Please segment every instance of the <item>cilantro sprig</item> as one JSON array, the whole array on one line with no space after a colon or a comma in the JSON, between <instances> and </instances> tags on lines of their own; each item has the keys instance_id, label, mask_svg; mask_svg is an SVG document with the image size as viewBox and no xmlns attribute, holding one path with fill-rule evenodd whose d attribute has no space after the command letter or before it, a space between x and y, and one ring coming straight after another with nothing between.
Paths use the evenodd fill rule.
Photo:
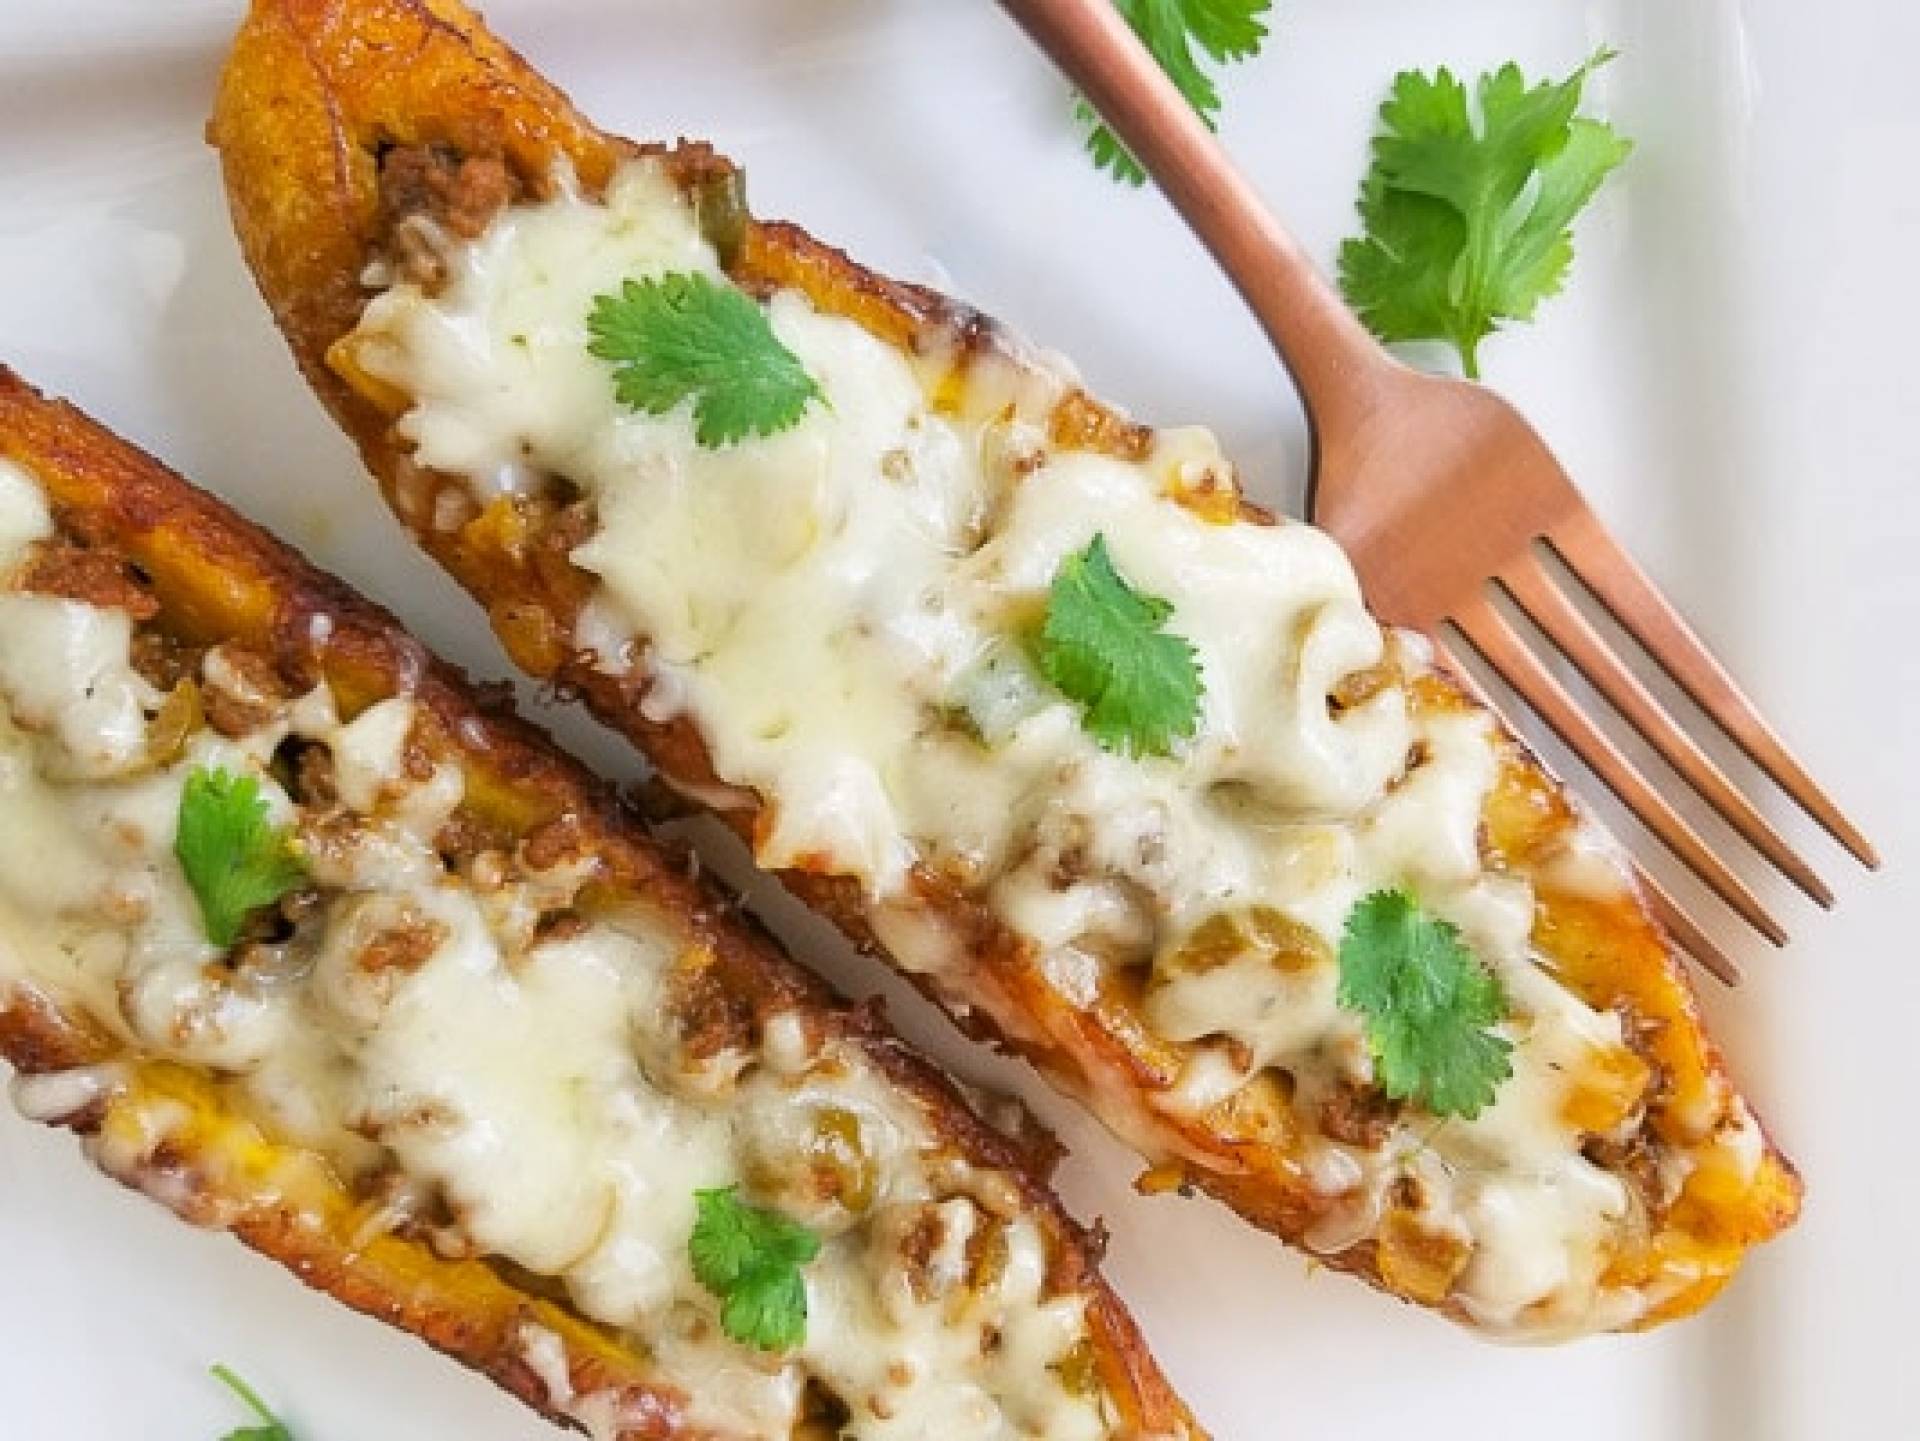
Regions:
<instances>
[{"instance_id":1,"label":"cilantro sprig","mask_svg":"<svg viewBox=\"0 0 1920 1441\"><path fill-rule=\"evenodd\" d=\"M1387 890L1370 894L1350 912L1339 952L1338 1004L1363 1015L1380 1085L1391 1099L1414 1101L1435 1116L1474 1117L1490 1103L1500 1083L1511 1074L1511 1043L1488 1028L1507 1018L1507 1001L1497 978L1481 964L1450 923L1425 916L1414 899L1403 891Z\"/></svg>"},{"instance_id":2,"label":"cilantro sprig","mask_svg":"<svg viewBox=\"0 0 1920 1441\"><path fill-rule=\"evenodd\" d=\"M208 940L222 948L234 944L248 916L304 884L306 875L288 829L272 824L256 777L201 767L189 774L181 794L174 851L197 901Z\"/></svg>"},{"instance_id":3,"label":"cilantro sprig","mask_svg":"<svg viewBox=\"0 0 1920 1441\"><path fill-rule=\"evenodd\" d=\"M261 1424L233 1429L222 1437L220 1441L294 1441L293 1432L278 1418L249 1385L224 1364L210 1367L212 1375L230 1389L253 1414Z\"/></svg>"},{"instance_id":4,"label":"cilantro sprig","mask_svg":"<svg viewBox=\"0 0 1920 1441\"><path fill-rule=\"evenodd\" d=\"M1046 680L1082 707L1084 727L1102 747L1136 755L1167 755L1177 740L1192 735L1198 724L1203 683L1193 648L1184 638L1163 629L1173 610L1168 601L1137 591L1115 570L1103 535L1097 534L1087 547L1062 561L1052 581L1044 623L1034 643L1034 656Z\"/></svg>"},{"instance_id":5,"label":"cilantro sprig","mask_svg":"<svg viewBox=\"0 0 1920 1441\"><path fill-rule=\"evenodd\" d=\"M1340 285L1373 333L1386 341L1442 339L1456 347L1469 378L1480 375L1479 346L1506 321L1530 321L1541 301L1561 290L1573 259L1571 223L1633 146L1604 122L1577 116L1586 80L1613 55L1603 49L1563 81L1530 85L1512 63L1477 80L1470 105L1468 87L1448 70L1401 72L1381 108L1371 167L1358 202L1366 234L1345 242L1339 256Z\"/></svg>"},{"instance_id":6,"label":"cilantro sprig","mask_svg":"<svg viewBox=\"0 0 1920 1441\"><path fill-rule=\"evenodd\" d=\"M719 449L754 435L767 436L793 426L822 391L797 356L776 337L765 311L746 293L696 272L674 272L655 279L625 281L618 293L598 295L588 319L592 354L611 363L616 394L621 403L648 414L663 414L691 399L696 439L703 448Z\"/></svg>"},{"instance_id":7,"label":"cilantro sprig","mask_svg":"<svg viewBox=\"0 0 1920 1441\"><path fill-rule=\"evenodd\" d=\"M728 1337L766 1352L789 1349L804 1342L808 1312L807 1292L801 1270L819 1254L821 1240L806 1228L777 1213L741 1202L737 1186L696 1191L696 1222L689 1241L689 1254L696 1279L722 1302L721 1323Z\"/></svg>"},{"instance_id":8,"label":"cilantro sprig","mask_svg":"<svg viewBox=\"0 0 1920 1441\"><path fill-rule=\"evenodd\" d=\"M1256 55L1268 33L1265 23L1271 0L1112 0L1175 85L1211 129L1216 126L1222 97L1202 58L1224 66ZM1138 162L1084 100L1076 104L1077 117L1092 126L1086 145L1097 165L1125 183L1138 187L1147 177Z\"/></svg>"}]
</instances>

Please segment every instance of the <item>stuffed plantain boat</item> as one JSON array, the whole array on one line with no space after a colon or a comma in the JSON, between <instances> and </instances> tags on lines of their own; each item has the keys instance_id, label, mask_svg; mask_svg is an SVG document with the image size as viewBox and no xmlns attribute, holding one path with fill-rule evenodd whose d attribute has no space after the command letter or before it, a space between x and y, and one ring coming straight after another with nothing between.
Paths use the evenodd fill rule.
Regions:
<instances>
[{"instance_id":1,"label":"stuffed plantain boat","mask_svg":"<svg viewBox=\"0 0 1920 1441\"><path fill-rule=\"evenodd\" d=\"M146 456L0 369L0 1020L0 1047L27 1115L78 1131L101 1168L199 1224L227 1229L315 1286L481 1370L546 1414L613 1441L819 1441L832 1437L1199 1437L1096 1268L1097 1243L1068 1219L1041 1179L1053 1143L995 1133L867 1010L848 1009L790 961L543 735L473 693L384 614Z\"/></svg>"},{"instance_id":2,"label":"stuffed plantain boat","mask_svg":"<svg viewBox=\"0 0 1920 1441\"><path fill-rule=\"evenodd\" d=\"M1727 1078L1678 961L1612 842L1512 736L1436 668L1422 640L1379 627L1330 539L1253 507L1209 434L1133 424L966 306L874 275L796 229L748 214L737 169L704 145L642 146L600 132L454 0L256 0L228 65L212 126L242 247L306 377L362 451L400 520L478 599L518 664L575 692L859 944L882 951L969 1030L1021 1053L1149 1159L1143 1188L1203 1190L1329 1264L1489 1333L1538 1339L1645 1326L1698 1309L1798 1210L1799 1183Z\"/></svg>"}]
</instances>

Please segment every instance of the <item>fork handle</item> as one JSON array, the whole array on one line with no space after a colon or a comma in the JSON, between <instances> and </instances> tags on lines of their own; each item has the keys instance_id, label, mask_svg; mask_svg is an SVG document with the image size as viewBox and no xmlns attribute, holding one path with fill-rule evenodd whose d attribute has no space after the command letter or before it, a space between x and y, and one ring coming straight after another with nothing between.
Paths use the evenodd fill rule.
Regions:
<instances>
[{"instance_id":1,"label":"fork handle","mask_svg":"<svg viewBox=\"0 0 1920 1441\"><path fill-rule=\"evenodd\" d=\"M1111 127L1218 261L1255 314L1299 388L1314 434L1358 418L1350 412L1367 404L1376 378L1391 361L1272 213L1109 0L999 0L1003 8L1051 58Z\"/></svg>"}]
</instances>

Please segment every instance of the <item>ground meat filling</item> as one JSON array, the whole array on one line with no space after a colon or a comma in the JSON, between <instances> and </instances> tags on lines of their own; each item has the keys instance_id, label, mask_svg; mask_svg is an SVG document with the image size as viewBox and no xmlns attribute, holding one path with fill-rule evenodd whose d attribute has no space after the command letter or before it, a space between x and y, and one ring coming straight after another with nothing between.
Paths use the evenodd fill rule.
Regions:
<instances>
[{"instance_id":1,"label":"ground meat filling","mask_svg":"<svg viewBox=\"0 0 1920 1441\"><path fill-rule=\"evenodd\" d=\"M201 699L208 723L221 734L236 739L258 732L283 714L291 693L273 662L260 653L236 647L220 647L217 677L210 673Z\"/></svg>"},{"instance_id":2,"label":"ground meat filling","mask_svg":"<svg viewBox=\"0 0 1920 1441\"><path fill-rule=\"evenodd\" d=\"M102 609L125 610L137 624L152 619L159 607L143 580L122 557L62 538L40 544L30 558L19 583L22 591L81 602Z\"/></svg>"},{"instance_id":3,"label":"ground meat filling","mask_svg":"<svg viewBox=\"0 0 1920 1441\"><path fill-rule=\"evenodd\" d=\"M668 1007L679 1020L682 1044L691 1060L710 1061L730 1052L745 1050L755 1043L756 1019L752 1006L729 989L710 964L699 963L676 966L669 983Z\"/></svg>"},{"instance_id":4,"label":"ground meat filling","mask_svg":"<svg viewBox=\"0 0 1920 1441\"><path fill-rule=\"evenodd\" d=\"M1372 1151L1385 1145L1402 1108L1375 1087L1343 1082L1321 1104L1319 1115L1322 1130L1332 1139Z\"/></svg>"},{"instance_id":5,"label":"ground meat filling","mask_svg":"<svg viewBox=\"0 0 1920 1441\"><path fill-rule=\"evenodd\" d=\"M201 652L200 648L187 645L170 635L150 630L140 630L134 635L130 651L130 660L136 672L159 692L172 692L182 681L198 674Z\"/></svg>"},{"instance_id":6,"label":"ground meat filling","mask_svg":"<svg viewBox=\"0 0 1920 1441\"><path fill-rule=\"evenodd\" d=\"M305 688L264 652L229 642L213 649L183 641L160 624L161 604L137 564L113 550L62 535L36 546L17 581L23 592L124 611L134 622L130 656L137 672L168 698L152 721L154 762L170 759L194 729L203 724L227 738L243 738L275 723ZM451 870L463 874L483 855L499 860L496 884L531 870L579 860L583 843L576 823L565 817L537 831L518 863L502 853L508 839L499 824L461 806L436 836L436 848ZM352 824L339 815L333 756L326 746L289 737L274 756L274 774L310 821L309 844L325 849L332 830L351 831ZM303 888L249 919L232 962L242 970L262 947L283 943L317 902L317 893ZM423 959L431 929L422 927L419 934L386 936L382 964L405 969ZM404 748L404 769L416 783L432 777L436 761L428 737L415 733ZM564 906L540 917L543 939L579 922Z\"/></svg>"},{"instance_id":7,"label":"ground meat filling","mask_svg":"<svg viewBox=\"0 0 1920 1441\"><path fill-rule=\"evenodd\" d=\"M501 157L463 156L434 146L395 146L380 155L380 194L392 248L392 258L402 275L432 292L445 282L445 265L436 242L442 234L469 241L482 234L497 213L520 197L521 187Z\"/></svg>"}]
</instances>

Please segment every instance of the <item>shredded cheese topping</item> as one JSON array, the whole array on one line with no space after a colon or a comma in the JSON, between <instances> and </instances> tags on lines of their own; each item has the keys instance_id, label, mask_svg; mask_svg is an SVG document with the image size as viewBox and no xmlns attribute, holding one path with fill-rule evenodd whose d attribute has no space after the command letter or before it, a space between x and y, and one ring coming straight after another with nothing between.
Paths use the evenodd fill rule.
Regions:
<instances>
[{"instance_id":1,"label":"shredded cheese topping","mask_svg":"<svg viewBox=\"0 0 1920 1441\"><path fill-rule=\"evenodd\" d=\"M782 1441L829 1396L847 1415L836 1433L854 1438L1096 1438L1114 1434L1110 1405L1089 1369L1086 1297L1048 1282L1051 1243L1010 1176L972 1164L939 1138L926 1112L859 1049L792 1011L775 1016L760 1039L703 1042L679 990L709 958L637 899L612 915L574 909L595 864L587 854L539 869L522 857L484 851L456 873L435 843L465 791L460 767L442 759L421 774L418 707L402 695L343 719L327 689L261 706L261 720L237 736L200 726L174 755L155 756L146 737L164 698L132 663L126 612L0 587L0 994L23 986L105 1024L135 1056L178 1061L217 1076L271 1136L316 1152L340 1179L380 1202L375 1223L426 1231L441 1250L499 1258L561 1282L581 1313L636 1336L664 1384L685 1390L689 1422L717 1433ZM226 953L208 943L172 847L185 779L201 766L257 778L273 819L298 835L312 887L291 918ZM798 1349L768 1356L729 1341L688 1262L696 1189L732 1185L811 1228L825 1244L805 1273L810 1315ZM30 478L0 466L0 582L52 527ZM113 1066L33 1078L15 1090L22 1109L44 1120L67 1117L122 1083ZM554 1340L527 1336L556 1406L586 1422L619 1423L617 1395L575 1395ZM183 1119L158 1102L129 1133L103 1139L103 1161L127 1173ZM212 648L192 675L203 695L260 698L230 650ZM290 778L288 754L324 756L324 786Z\"/></svg>"},{"instance_id":2,"label":"shredded cheese topping","mask_svg":"<svg viewBox=\"0 0 1920 1441\"><path fill-rule=\"evenodd\" d=\"M635 161L596 199L571 190L506 209L474 243L445 242L446 282L434 294L401 280L372 298L352 345L355 366L411 400L397 427L423 466L467 479L476 503L564 482L592 508L594 530L572 559L600 581L575 638L607 671L645 676L650 716L691 718L722 781L761 798L758 859L857 878L876 930L900 963L965 1001L954 945L911 885L920 868L959 880L1031 947L1050 985L1084 1007L1122 970L1141 974L1144 1022L1185 1057L1180 1083L1149 1098L1103 1094L1108 1120L1150 1148L1161 1143L1139 1105L1194 1115L1277 1070L1306 1126L1298 1162L1330 1204L1311 1241L1328 1252L1414 1230L1392 1285L1428 1300L1451 1299L1488 1328L1535 1336L1623 1325L1656 1301L1658 1287L1611 1284L1608 1265L1647 1224L1623 1176L1585 1155L1588 1139L1631 1136L1645 1075L1613 1013L1595 1011L1541 968L1532 947L1533 887L1482 858L1480 817L1498 771L1498 737L1480 712L1422 713L1398 683L1343 708L1329 702L1344 682L1390 658L1412 677L1431 668L1418 640L1385 634L1364 608L1352 567L1329 537L1305 525L1228 521L1192 501L1232 471L1204 431L1163 432L1140 462L1052 447L1045 422L1068 381L1049 367L975 358L968 383L994 401L955 408L935 397L944 356L909 356L787 289L766 301L773 328L826 396L787 432L718 450L700 447L687 414L639 415L618 405L606 366L588 353L585 322L596 296L669 270L721 274L688 203L654 162ZM1401 1113L1374 1138L1332 1135L1312 1121L1373 1080L1360 1019L1336 1004L1336 951L1347 914L1367 893L1396 886L1457 927L1512 998L1513 1073L1493 1106L1469 1122ZM1206 691L1197 735L1169 759L1105 752L1017 654L1058 566L1098 533L1131 584L1172 604L1171 628L1195 648ZM1588 889L1619 893L1627 880L1611 844L1584 823L1570 849Z\"/></svg>"}]
</instances>

